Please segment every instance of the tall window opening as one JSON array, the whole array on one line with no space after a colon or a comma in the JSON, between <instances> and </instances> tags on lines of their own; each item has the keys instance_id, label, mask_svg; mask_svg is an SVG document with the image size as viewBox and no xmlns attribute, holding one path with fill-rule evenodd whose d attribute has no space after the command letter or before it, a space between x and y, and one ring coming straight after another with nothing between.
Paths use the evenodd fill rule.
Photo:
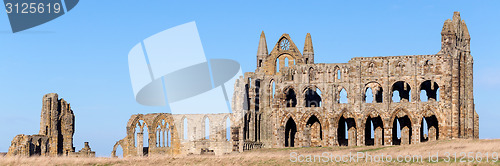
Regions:
<instances>
[{"instance_id":1,"label":"tall window opening","mask_svg":"<svg viewBox=\"0 0 500 166\"><path fill-rule=\"evenodd\" d=\"M184 118L183 121L183 131L184 135L183 133L183 138L184 140L188 140L188 122L187 118Z\"/></svg>"},{"instance_id":2,"label":"tall window opening","mask_svg":"<svg viewBox=\"0 0 500 166\"><path fill-rule=\"evenodd\" d=\"M337 69L337 80L341 80L341 73L340 69Z\"/></svg>"},{"instance_id":3,"label":"tall window opening","mask_svg":"<svg viewBox=\"0 0 500 166\"><path fill-rule=\"evenodd\" d=\"M368 103L372 103L373 101L373 93L371 88L367 88L365 94L365 102Z\"/></svg>"},{"instance_id":4,"label":"tall window opening","mask_svg":"<svg viewBox=\"0 0 500 166\"><path fill-rule=\"evenodd\" d=\"M297 129L295 121L290 117L287 122L285 128L285 147L294 147L295 143L295 135L297 131Z\"/></svg>"},{"instance_id":5,"label":"tall window opening","mask_svg":"<svg viewBox=\"0 0 500 166\"><path fill-rule=\"evenodd\" d=\"M297 102L296 95L295 91L291 88L289 88L286 92L286 107L296 107Z\"/></svg>"},{"instance_id":6,"label":"tall window opening","mask_svg":"<svg viewBox=\"0 0 500 166\"><path fill-rule=\"evenodd\" d=\"M345 89L342 89L339 94L340 100L339 98L339 103L348 103L347 93Z\"/></svg>"},{"instance_id":7,"label":"tall window opening","mask_svg":"<svg viewBox=\"0 0 500 166\"><path fill-rule=\"evenodd\" d=\"M205 133L204 131L205 136L204 138L208 140L209 138L210 140L210 122L208 118L209 117L205 117L204 122L205 120L204 124L205 122Z\"/></svg>"},{"instance_id":8,"label":"tall window opening","mask_svg":"<svg viewBox=\"0 0 500 166\"><path fill-rule=\"evenodd\" d=\"M225 128L226 132L226 140L229 141L231 140L231 124L230 119L228 116L226 119L226 130Z\"/></svg>"},{"instance_id":9,"label":"tall window opening","mask_svg":"<svg viewBox=\"0 0 500 166\"><path fill-rule=\"evenodd\" d=\"M276 60L276 72L279 72L280 70L280 63L278 57Z\"/></svg>"}]
</instances>

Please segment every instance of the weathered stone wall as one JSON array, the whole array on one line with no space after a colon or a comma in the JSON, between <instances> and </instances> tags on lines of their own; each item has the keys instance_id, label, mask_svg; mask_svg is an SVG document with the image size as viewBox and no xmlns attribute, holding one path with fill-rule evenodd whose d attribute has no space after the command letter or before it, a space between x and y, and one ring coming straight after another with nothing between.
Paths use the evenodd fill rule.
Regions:
<instances>
[{"instance_id":1,"label":"weathered stone wall","mask_svg":"<svg viewBox=\"0 0 500 166\"><path fill-rule=\"evenodd\" d=\"M43 104L41 112L40 130L38 135L27 135L21 134L16 136L11 143L7 155L12 156L16 155L25 156L41 155L44 156L58 156L60 155L69 156L76 152L73 146L74 123L75 117L69 103L68 103L63 99L58 99L58 95L55 93L51 93L43 96L42 100ZM89 146L87 150L89 155L83 155L86 156L95 156L95 152L92 152ZM83 154L78 155L82 156ZM86 145L88 145L87 141Z\"/></svg>"},{"instance_id":2,"label":"weathered stone wall","mask_svg":"<svg viewBox=\"0 0 500 166\"><path fill-rule=\"evenodd\" d=\"M302 54L288 35L283 33L269 54L264 32L261 34L257 52L257 69L253 72L247 72L235 82L231 114L206 114L175 115L163 113L158 114L132 115L127 126L127 136L115 144L112 155L116 156L116 148L121 145L125 156L141 156L149 154L222 154L259 148L302 146L327 146L390 145L413 144L440 139L467 138L478 138L478 115L474 109L472 79L473 60L470 54L470 38L464 21L460 19L459 13L455 12L452 20L446 20L442 30L442 49L435 55L390 56L386 57L356 57L345 63L315 63L311 34L306 35ZM156 140L162 140L160 132L165 130L173 133L167 140L172 143L165 147L159 146ZM210 135L207 140L205 133L205 119L209 119L210 127ZM226 127L225 122L228 117L230 121L230 139L226 139ZM169 124L167 128L157 127L163 120ZM144 134L149 135L144 146L142 143ZM183 126L186 119L188 127ZM153 129L145 132L144 128Z\"/></svg>"},{"instance_id":3,"label":"weathered stone wall","mask_svg":"<svg viewBox=\"0 0 500 166\"><path fill-rule=\"evenodd\" d=\"M253 72L248 72L235 83L235 92L233 98L233 111L237 114L236 121L235 127L239 127L239 143L249 142L267 147L302 146L371 145L415 144L421 142L439 139L468 138L478 138L478 116L474 108L472 77L473 61L470 52L470 37L465 22L460 19L460 14L455 12L452 20L446 20L442 30L442 48L436 55L421 55L378 57L361 57L353 58L347 63L315 63L311 35L307 34L302 54L288 35L283 33L269 54L264 33L262 32L257 53L257 69ZM347 102L341 102L341 91L346 91ZM367 102L367 94L373 101ZM373 132L375 138L370 138Z\"/></svg>"},{"instance_id":4,"label":"weathered stone wall","mask_svg":"<svg viewBox=\"0 0 500 166\"><path fill-rule=\"evenodd\" d=\"M95 152L91 150L90 145L89 147L89 142L84 142L84 146L80 151L71 153L70 152L69 156L76 157L95 157Z\"/></svg>"},{"instance_id":5,"label":"weathered stone wall","mask_svg":"<svg viewBox=\"0 0 500 166\"><path fill-rule=\"evenodd\" d=\"M124 139L117 141L112 152L112 156L116 156L116 151L119 145L123 150L123 156L142 156L160 154L212 154L219 155L233 152L233 144L230 133L230 139L227 139L226 135L229 127L234 123L232 115L228 113L214 114L179 114L173 115L169 113L154 113L152 114L140 114L132 115L127 125L127 135ZM229 118L230 126L226 123ZM210 131L204 131L207 127ZM207 124L210 126L205 126Z\"/></svg>"}]
</instances>

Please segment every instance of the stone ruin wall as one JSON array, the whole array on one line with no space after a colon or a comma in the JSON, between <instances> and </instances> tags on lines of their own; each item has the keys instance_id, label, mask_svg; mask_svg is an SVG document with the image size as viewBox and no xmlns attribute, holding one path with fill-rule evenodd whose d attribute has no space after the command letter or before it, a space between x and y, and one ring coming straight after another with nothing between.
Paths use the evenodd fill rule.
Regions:
<instances>
[{"instance_id":1,"label":"stone ruin wall","mask_svg":"<svg viewBox=\"0 0 500 166\"><path fill-rule=\"evenodd\" d=\"M177 114L173 115L169 113L153 113L151 114L140 114L132 115L127 124L127 136L117 142L113 148L112 155L114 157L118 156L116 152L118 147L123 148L123 156L127 157L132 156L142 156L166 154L212 154L219 155L233 152L233 144L231 139L226 139L226 120L230 119L230 124L234 124L232 115L230 113L212 114ZM205 134L205 119L208 119L209 135L208 140ZM145 134L147 139L143 138Z\"/></svg>"},{"instance_id":2,"label":"stone ruin wall","mask_svg":"<svg viewBox=\"0 0 500 166\"><path fill-rule=\"evenodd\" d=\"M437 139L478 138L478 116L474 108L472 78L473 61L470 52L470 37L465 22L460 19L460 14L455 12L452 20L446 20L442 30L442 42L441 51L434 55L421 55L378 57L361 57L353 58L347 63L314 63L314 54L310 33L306 37L303 52L299 51L287 33L282 35L269 54L264 33L262 33L257 54L257 68L255 72L248 72L236 82L235 93L242 96L233 97L233 104L239 105L232 111L243 115L243 122L239 124L242 142L261 143L266 147L304 146L375 145L413 144ZM369 103L365 101L368 89L373 91L373 102ZM347 93L347 103L339 102L342 89ZM420 101L420 95L423 91L427 92L428 101ZM392 101L393 95L397 89L400 101ZM314 126L320 124L320 139ZM364 135L374 133L374 139ZM396 120L400 124L400 128L396 128ZM373 129L367 124L373 123ZM423 130L428 130L428 134L424 134ZM397 138L398 129L401 137ZM348 138L344 139L347 131ZM424 121L427 127L423 128ZM317 103L311 105L307 102ZM315 90L319 90L319 96Z\"/></svg>"},{"instance_id":3,"label":"stone ruin wall","mask_svg":"<svg viewBox=\"0 0 500 166\"><path fill-rule=\"evenodd\" d=\"M460 14L455 12L452 20L446 20L441 31L442 39L441 51L434 55L420 55L377 57L356 57L345 63L315 63L311 34L307 34L303 51L299 51L288 34L283 33L269 54L264 32L261 34L257 54L257 69L253 72L247 72L236 81L231 105L233 114L214 114L174 115L166 113L132 115L127 125L127 136L115 144L112 155L116 157L116 150L119 145L123 148L124 156L142 156L152 154L224 154L234 152L241 152L257 148L267 148L321 146L350 146L373 145L377 146L390 145L413 144L441 139L454 139L458 138L475 139L479 137L479 121L474 106L472 75L473 61L470 52L470 38L465 22L460 19ZM164 147L157 144L157 131L162 131L160 127L148 132L148 145L144 145L142 138L136 146L135 136L144 134L141 125L151 128L160 124L164 120L170 125L168 131L172 131L171 144ZM204 139L204 117L210 118L210 139ZM230 118L230 140L225 139L226 131L225 118ZM188 120L187 139L184 139L184 117ZM366 102L368 88L372 91L372 102ZM426 102L419 99L424 90L427 95ZM341 93L344 89L347 101L341 102ZM400 94L395 96L400 101L392 101L396 91Z\"/></svg>"},{"instance_id":4,"label":"stone ruin wall","mask_svg":"<svg viewBox=\"0 0 500 166\"><path fill-rule=\"evenodd\" d=\"M95 156L95 152L91 151L87 141L85 142L85 146L80 152L75 152L73 145L74 124L75 118L73 111L70 106L70 104L63 99L58 99L58 95L55 93L51 93L43 96L43 104L41 114L40 127L39 134L33 135L26 135L22 134L15 136L8 151L7 156L83 156L90 157Z\"/></svg>"}]
</instances>

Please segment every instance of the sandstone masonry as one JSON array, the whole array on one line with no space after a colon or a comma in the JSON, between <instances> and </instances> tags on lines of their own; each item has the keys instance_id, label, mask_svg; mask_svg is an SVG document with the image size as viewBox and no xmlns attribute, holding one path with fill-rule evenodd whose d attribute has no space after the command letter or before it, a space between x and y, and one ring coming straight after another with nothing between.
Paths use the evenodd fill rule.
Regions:
<instances>
[{"instance_id":1,"label":"sandstone masonry","mask_svg":"<svg viewBox=\"0 0 500 166\"><path fill-rule=\"evenodd\" d=\"M127 136L115 144L112 155L116 156L117 147L122 146L124 156L142 156L152 154L223 154L261 148L324 146L356 146L416 144L423 142L444 139L477 139L479 135L479 118L474 108L473 85L473 59L470 53L470 37L465 22L461 20L459 12L455 12L452 20L446 20L441 31L441 50L435 55L421 55L378 57L354 57L347 63L315 63L311 34L306 35L303 52L301 53L288 34L282 34L269 54L265 36L263 31L258 46L255 72L247 72L235 82L232 106L233 113L225 114L207 114L173 115L168 113L142 114L132 115L126 127Z\"/></svg>"},{"instance_id":2,"label":"sandstone masonry","mask_svg":"<svg viewBox=\"0 0 500 166\"><path fill-rule=\"evenodd\" d=\"M455 12L452 20L446 20L441 31L442 39L441 51L434 55L422 55L379 57L361 57L353 58L347 63L336 63L330 64L314 63L314 52L310 33L306 37L303 52L300 52L288 34L283 34L268 54L265 36L262 32L257 53L257 68L255 72L248 72L236 82L235 94L241 95L235 97L233 103L238 106L233 111L244 116L242 124L238 124L240 136L239 142L240 150L247 150L248 144L261 144L265 147L340 146L415 144L440 139L471 138L477 139L479 135L479 126L478 115L474 109L473 86L473 59L470 53L470 37L465 22L461 20L459 12Z\"/></svg>"},{"instance_id":3,"label":"sandstone masonry","mask_svg":"<svg viewBox=\"0 0 500 166\"><path fill-rule=\"evenodd\" d=\"M43 96L43 105L41 113L40 128L39 133L35 135L27 135L21 134L16 136L11 143L7 156L12 156L16 155L25 156L32 156L36 155L47 156L95 156L95 152L91 151L87 141L84 148L81 152L75 152L75 148L73 146L74 125L75 117L69 103L68 103L63 99L58 99L58 95L55 93L51 93Z\"/></svg>"}]
</instances>

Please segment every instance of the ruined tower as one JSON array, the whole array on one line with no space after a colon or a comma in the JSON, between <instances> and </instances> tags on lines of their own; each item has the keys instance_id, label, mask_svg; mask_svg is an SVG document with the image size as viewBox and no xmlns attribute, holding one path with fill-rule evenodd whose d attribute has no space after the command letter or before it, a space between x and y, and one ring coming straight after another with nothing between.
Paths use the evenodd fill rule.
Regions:
<instances>
[{"instance_id":1,"label":"ruined tower","mask_svg":"<svg viewBox=\"0 0 500 166\"><path fill-rule=\"evenodd\" d=\"M75 152L75 148L73 146L73 138L75 127L75 117L73 111L70 106L70 104L63 99L59 99L57 93L50 93L43 96L42 101L42 105L39 134L35 135L28 135L20 134L15 137L12 142L7 155L12 155L31 156L35 155L50 156L90 156L95 155L95 152L91 152L90 149L84 149L86 153Z\"/></svg>"},{"instance_id":2,"label":"ruined tower","mask_svg":"<svg viewBox=\"0 0 500 166\"><path fill-rule=\"evenodd\" d=\"M470 52L470 36L465 21L461 19L459 12L454 12L452 20L449 19L445 21L441 34L442 37L441 42L441 49L439 53L450 58L451 78L450 83L451 81L451 106L452 112L451 129L447 129L453 131L452 136L454 138L472 138L473 135L478 135L478 116L474 109L473 84L473 58Z\"/></svg>"},{"instance_id":3,"label":"ruined tower","mask_svg":"<svg viewBox=\"0 0 500 166\"><path fill-rule=\"evenodd\" d=\"M50 141L50 155L67 154L75 151L73 146L74 124L74 115L69 103L68 103L63 99L58 99L58 95L55 93L51 93L43 96L43 104L41 112L40 128L39 135L45 135L49 137Z\"/></svg>"}]
</instances>

